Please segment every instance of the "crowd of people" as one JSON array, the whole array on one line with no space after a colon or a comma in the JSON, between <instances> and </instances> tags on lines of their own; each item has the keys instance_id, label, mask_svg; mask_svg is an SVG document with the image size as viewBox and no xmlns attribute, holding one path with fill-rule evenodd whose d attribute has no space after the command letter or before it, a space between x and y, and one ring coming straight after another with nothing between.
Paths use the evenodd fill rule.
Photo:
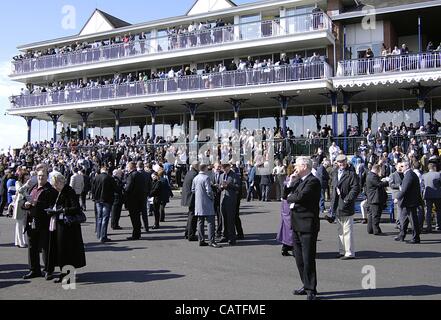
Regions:
<instances>
[{"instance_id":1,"label":"crowd of people","mask_svg":"<svg viewBox=\"0 0 441 320\"><path fill-rule=\"evenodd\" d=\"M161 37L158 37L158 51L173 50L177 49L222 42L223 41L232 41L234 38L234 31L233 27L229 22L227 25L223 19L218 19L214 22L202 21L198 23L194 22L187 26L168 27L165 31L166 35L164 39L168 47L161 47L162 44ZM19 61L55 55L63 55L91 49L104 48L108 46L112 46L126 44L123 48L122 55L127 55L142 54L150 51L151 34L144 32L133 34L129 32L125 34L116 36L109 39L98 40L93 42L81 42L77 41L71 44L39 50L29 50L25 53L13 57L13 61ZM135 44L139 44L139 52L135 52ZM227 32L228 38L224 37Z\"/></svg>"},{"instance_id":2,"label":"crowd of people","mask_svg":"<svg viewBox=\"0 0 441 320\"><path fill-rule=\"evenodd\" d=\"M74 102L90 99L91 93L89 89L110 87L116 90L106 94L101 93L101 98L109 98L113 95L136 95L181 90L197 89L201 87L207 89L220 86L224 81L227 85L233 80L224 79L223 77L213 78L212 75L221 75L229 71L243 72L243 77L236 77L234 81L239 85L250 83L272 82L277 79L286 77L293 80L298 80L308 77L316 78L323 75L323 70L307 69L326 59L315 52L304 60L298 53L292 60L283 55L276 63L270 59L254 60L250 57L246 59L241 59L237 62L233 60L230 64L205 64L204 69L199 71L189 66L165 69L160 71L153 71L149 74L145 72L116 73L112 76L103 76L99 78L86 80L78 79L73 81L55 82L45 86L27 86L22 88L19 96L15 96L11 102L20 106L23 101L35 105L45 105L49 103ZM282 66L291 66L295 69L288 72L280 70ZM184 82L180 83L178 79L186 79L189 76L190 84ZM197 75L202 77L202 84L198 80ZM126 86L133 87L133 90L128 90ZM119 93L118 88L126 89ZM305 61L306 65L302 66Z\"/></svg>"},{"instance_id":3,"label":"crowd of people","mask_svg":"<svg viewBox=\"0 0 441 320\"><path fill-rule=\"evenodd\" d=\"M87 210L87 198L94 200L95 228L97 240L104 244L112 240L107 237L108 223L113 230L121 230L120 219L124 207L128 210L133 230L130 241L141 240L142 228L147 232L160 228L166 217L166 206L174 195L173 190L182 190L181 206L188 208L188 218L185 236L189 241L199 241L200 246L220 247L220 242L232 245L245 237L240 218L240 200L281 201L281 227L277 238L282 244L282 255L286 256L299 242L290 230L293 226L292 203L298 204L298 160L319 182L318 213L331 223L338 223L339 257L345 260L355 258L353 225L356 205L360 205L362 220L370 234L381 235L380 216L388 204L387 187L395 202L395 214L400 234L394 239L404 241L409 223L412 223L412 243L419 243L421 231L430 232L441 229L441 182L440 141L433 142L426 138L411 138L408 148L404 150L398 145L390 148L380 140L396 129L383 124L375 135L381 146L364 137L353 157L347 157L334 141L327 153L321 149L310 159L303 157L286 157L276 145L283 144L280 128L266 129L255 131L244 129L236 136L225 135L213 140L208 137L201 142L201 137L144 137L139 133L132 137L122 135L118 141L102 137L90 138L84 141L72 139L28 143L19 152L0 156L1 184L1 213L5 208L16 221L15 243L17 247L28 248L31 258L29 278L40 276L38 258L39 243L43 240L43 257L47 279L53 279L54 267L68 265L85 266L84 247L82 240L80 223L68 222ZM192 154L191 144L211 143L215 146L200 153ZM205 237L204 222L208 223L208 242ZM435 130L436 122L425 125L428 129ZM154 225L149 227L149 216L154 217ZM436 226L431 222L435 208ZM310 228L318 229L315 221Z\"/></svg>"}]
</instances>

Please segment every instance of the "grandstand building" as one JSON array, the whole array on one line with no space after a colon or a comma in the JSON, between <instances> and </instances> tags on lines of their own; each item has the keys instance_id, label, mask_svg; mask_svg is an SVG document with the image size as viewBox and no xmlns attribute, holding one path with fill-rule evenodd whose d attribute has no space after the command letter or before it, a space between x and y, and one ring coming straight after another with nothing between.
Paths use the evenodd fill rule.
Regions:
<instances>
[{"instance_id":1,"label":"grandstand building","mask_svg":"<svg viewBox=\"0 0 441 320\"><path fill-rule=\"evenodd\" d=\"M228 0L199 0L182 16L135 24L130 24L97 9L78 35L19 46L21 57L14 58L10 78L28 88L10 99L9 115L22 116L27 122L31 141L32 125L36 120L53 122L56 137L69 128L84 135L112 135L117 139L121 133L165 136L179 129L188 133L190 120L196 120L199 129L212 128L219 134L225 129L254 129L279 127L286 136L286 128L290 128L296 138L305 135L308 129L318 131L327 124L332 126L334 136L348 136L347 126L376 129L383 123L424 123L435 118L441 119L441 35L438 31L437 19L441 14L441 1L389 0L333 0L325 1L303 0L271 0L238 5Z\"/></svg>"}]
</instances>

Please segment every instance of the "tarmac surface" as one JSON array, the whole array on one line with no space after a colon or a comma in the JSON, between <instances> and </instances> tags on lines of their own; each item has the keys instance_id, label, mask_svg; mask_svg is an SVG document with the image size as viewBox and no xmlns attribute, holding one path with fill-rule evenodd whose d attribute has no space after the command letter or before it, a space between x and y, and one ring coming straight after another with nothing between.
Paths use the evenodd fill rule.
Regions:
<instances>
[{"instance_id":1,"label":"tarmac surface","mask_svg":"<svg viewBox=\"0 0 441 320\"><path fill-rule=\"evenodd\" d=\"M88 219L82 228L86 252L87 266L77 271L76 290L64 290L61 284L56 284L43 278L23 280L22 276L28 272L27 249L20 249L14 246L14 220L0 217L0 299L26 300L30 299L103 300L292 300L306 298L291 295L292 290L302 286L293 257L282 257L280 244L275 240L280 224L280 202L241 202L241 217L246 239L231 247L226 244L221 248L199 247L198 242L189 242L183 238L186 221L186 210L180 207L180 200L178 194L166 208L166 222L161 224L161 229L143 233L141 241L126 241L127 237L131 236L131 226L127 211L123 212L120 224L125 230L117 231L109 230L110 243L100 244L94 234L94 210L87 211ZM397 231L394 224L385 223L381 226L385 236L367 235L365 224L357 223L354 228L357 259L344 261L337 259L337 226L322 220L318 246L317 268L319 299L441 299L441 233L421 234L421 244L415 245L393 241ZM363 290L363 282L375 285L377 289ZM367 281L362 279L375 273L375 280ZM153 225L153 217L149 217L149 223Z\"/></svg>"}]
</instances>

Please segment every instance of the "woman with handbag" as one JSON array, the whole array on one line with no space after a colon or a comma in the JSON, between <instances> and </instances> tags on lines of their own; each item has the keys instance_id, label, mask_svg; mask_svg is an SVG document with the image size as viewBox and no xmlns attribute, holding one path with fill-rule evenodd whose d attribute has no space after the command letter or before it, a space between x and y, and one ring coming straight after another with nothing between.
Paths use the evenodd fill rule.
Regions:
<instances>
[{"instance_id":1,"label":"woman with handbag","mask_svg":"<svg viewBox=\"0 0 441 320\"><path fill-rule=\"evenodd\" d=\"M50 231L54 231L55 237L54 241L50 241L49 248L50 253L53 249L56 253L48 255L55 257L52 266L59 266L62 273L64 266L72 266L77 269L86 266L85 252L81 229L81 223L85 221L85 216L81 208L75 192L69 185L66 185L66 178L60 173L57 172L52 175L50 183L58 192L58 196L53 209L46 211L51 216L50 227ZM60 283L66 274L61 273L59 278L55 280L55 283Z\"/></svg>"},{"instance_id":2,"label":"woman with handbag","mask_svg":"<svg viewBox=\"0 0 441 320\"><path fill-rule=\"evenodd\" d=\"M24 170L19 173L18 179L15 185L16 191L16 196L14 204L13 219L16 220L15 235L15 245L20 248L27 248L28 244L27 233L26 235L24 231L27 218L28 211L24 207L25 202L31 199L29 192L30 186L30 175L28 171Z\"/></svg>"}]
</instances>

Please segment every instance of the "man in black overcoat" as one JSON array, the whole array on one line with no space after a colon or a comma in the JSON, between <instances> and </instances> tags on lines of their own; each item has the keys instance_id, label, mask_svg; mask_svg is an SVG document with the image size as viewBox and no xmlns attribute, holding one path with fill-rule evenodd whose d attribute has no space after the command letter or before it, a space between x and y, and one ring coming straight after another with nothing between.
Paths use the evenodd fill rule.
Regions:
<instances>
[{"instance_id":1,"label":"man in black overcoat","mask_svg":"<svg viewBox=\"0 0 441 320\"><path fill-rule=\"evenodd\" d=\"M294 290L293 294L298 295L307 295L307 300L315 300L317 292L316 260L316 247L318 234L320 230L319 209L320 195L321 185L319 180L312 175L312 161L305 157L298 157L295 166L295 172L289 184L287 200L290 205L294 245L294 250L297 267L303 284L302 289Z\"/></svg>"}]
</instances>

